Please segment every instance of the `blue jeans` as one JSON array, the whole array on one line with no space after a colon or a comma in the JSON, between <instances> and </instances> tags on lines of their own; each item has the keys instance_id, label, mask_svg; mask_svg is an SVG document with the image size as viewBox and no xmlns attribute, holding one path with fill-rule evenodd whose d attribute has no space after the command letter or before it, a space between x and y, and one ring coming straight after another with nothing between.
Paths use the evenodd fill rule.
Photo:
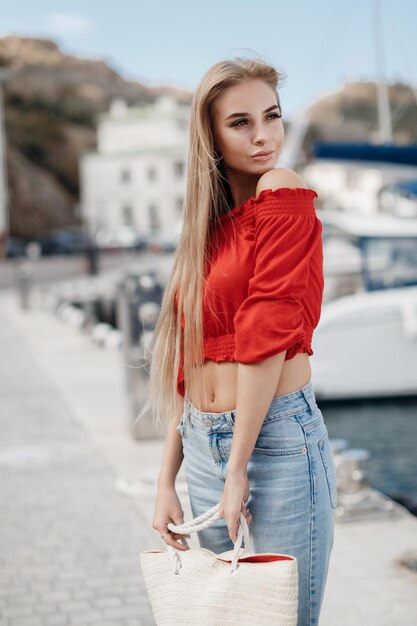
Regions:
<instances>
[{"instance_id":1,"label":"blue jeans","mask_svg":"<svg viewBox=\"0 0 417 626\"><path fill-rule=\"evenodd\" d=\"M258 553L271 552L290 554L297 558L299 575L298 626L318 626L334 536L334 512L337 502L335 465L323 416L316 402L311 380L301 389L273 398L264 420L247 466L250 493L247 504L253 516L249 528L253 550ZM236 415L236 410L217 413L200 411L186 398L183 412L177 431L182 435L185 470L192 513L195 518L219 502L222 498ZM217 554L233 548L225 519L220 518L212 526L197 532L200 547L209 549Z\"/></svg>"}]
</instances>

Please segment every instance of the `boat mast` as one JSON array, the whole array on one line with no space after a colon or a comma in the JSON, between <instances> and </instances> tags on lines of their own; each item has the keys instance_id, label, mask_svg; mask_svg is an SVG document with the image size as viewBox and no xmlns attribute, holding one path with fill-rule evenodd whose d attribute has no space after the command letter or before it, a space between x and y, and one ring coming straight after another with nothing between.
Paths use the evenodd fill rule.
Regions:
<instances>
[{"instance_id":1,"label":"boat mast","mask_svg":"<svg viewBox=\"0 0 417 626\"><path fill-rule=\"evenodd\" d=\"M388 86L385 80L385 64L383 43L382 24L380 5L380 0L373 0L374 28L375 56L377 87L378 119L380 139L380 143L393 143L391 115L389 101L389 97Z\"/></svg>"},{"instance_id":2,"label":"boat mast","mask_svg":"<svg viewBox=\"0 0 417 626\"><path fill-rule=\"evenodd\" d=\"M0 68L0 247L9 235L10 231L10 224L8 208L8 190L6 164L6 145L5 126L4 109L3 86L3 80L8 76L8 71Z\"/></svg>"}]
</instances>

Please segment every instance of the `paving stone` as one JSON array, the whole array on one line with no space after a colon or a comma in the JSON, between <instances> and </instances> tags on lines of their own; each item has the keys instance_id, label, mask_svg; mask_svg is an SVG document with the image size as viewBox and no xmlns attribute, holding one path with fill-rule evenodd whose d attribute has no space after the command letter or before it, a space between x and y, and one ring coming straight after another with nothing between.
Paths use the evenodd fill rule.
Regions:
<instances>
[{"instance_id":1,"label":"paving stone","mask_svg":"<svg viewBox=\"0 0 417 626\"><path fill-rule=\"evenodd\" d=\"M141 528L143 523L131 501L115 489L116 473L87 432L74 416L65 398L39 365L38 360L0 309L0 407L0 427L2 434L0 446L1 517L0 522L0 598L2 605L3 622L8 626L49 626L64 624L89 624L123 626L126 618L137 619L137 623L148 626L154 624L143 583L139 562L139 551L148 548L145 542L150 530ZM143 604L137 607L129 602L124 608L124 596L132 594L132 589L143 597ZM144 609L148 614L145 622L143 617Z\"/></svg>"}]
</instances>

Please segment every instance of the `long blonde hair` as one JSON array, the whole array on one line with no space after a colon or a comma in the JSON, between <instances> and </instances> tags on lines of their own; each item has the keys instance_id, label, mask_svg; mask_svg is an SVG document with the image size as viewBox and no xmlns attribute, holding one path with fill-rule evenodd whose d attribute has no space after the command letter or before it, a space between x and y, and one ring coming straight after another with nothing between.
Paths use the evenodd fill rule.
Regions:
<instances>
[{"instance_id":1,"label":"long blonde hair","mask_svg":"<svg viewBox=\"0 0 417 626\"><path fill-rule=\"evenodd\" d=\"M187 396L187 385L202 385L201 367L203 363L203 336L202 307L205 271L208 260L208 243L213 227L220 216L232 208L233 201L221 159L214 148L212 106L217 97L230 87L248 80L261 79L275 91L279 103L277 87L285 75L260 58L248 58L236 57L231 60L224 60L216 63L206 72L193 94L190 119L187 182L183 213L183 225L171 274L165 289L158 318L149 348L151 358L150 365L147 402L137 418L139 419L150 409L157 428L180 416L183 410L184 398L177 392L177 377L182 349L185 387ZM178 294L178 304L176 308L176 294ZM205 386L202 393L207 397ZM181 315L185 328L181 326Z\"/></svg>"}]
</instances>

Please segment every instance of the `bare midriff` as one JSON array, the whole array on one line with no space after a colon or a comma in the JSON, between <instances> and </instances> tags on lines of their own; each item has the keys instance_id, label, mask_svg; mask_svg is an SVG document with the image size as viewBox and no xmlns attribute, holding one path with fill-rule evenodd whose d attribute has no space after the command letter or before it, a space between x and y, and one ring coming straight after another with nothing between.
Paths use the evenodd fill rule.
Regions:
<instances>
[{"instance_id":1,"label":"bare midriff","mask_svg":"<svg viewBox=\"0 0 417 626\"><path fill-rule=\"evenodd\" d=\"M203 366L203 375L205 384L212 401L207 405L201 406L201 400L196 390L189 388L189 398L192 404L201 411L223 412L236 409L238 362L217 362L210 360L206 360ZM274 393L274 397L283 395L299 389L306 385L311 380L311 367L308 352L296 354L293 358L284 362L278 384Z\"/></svg>"}]
</instances>

